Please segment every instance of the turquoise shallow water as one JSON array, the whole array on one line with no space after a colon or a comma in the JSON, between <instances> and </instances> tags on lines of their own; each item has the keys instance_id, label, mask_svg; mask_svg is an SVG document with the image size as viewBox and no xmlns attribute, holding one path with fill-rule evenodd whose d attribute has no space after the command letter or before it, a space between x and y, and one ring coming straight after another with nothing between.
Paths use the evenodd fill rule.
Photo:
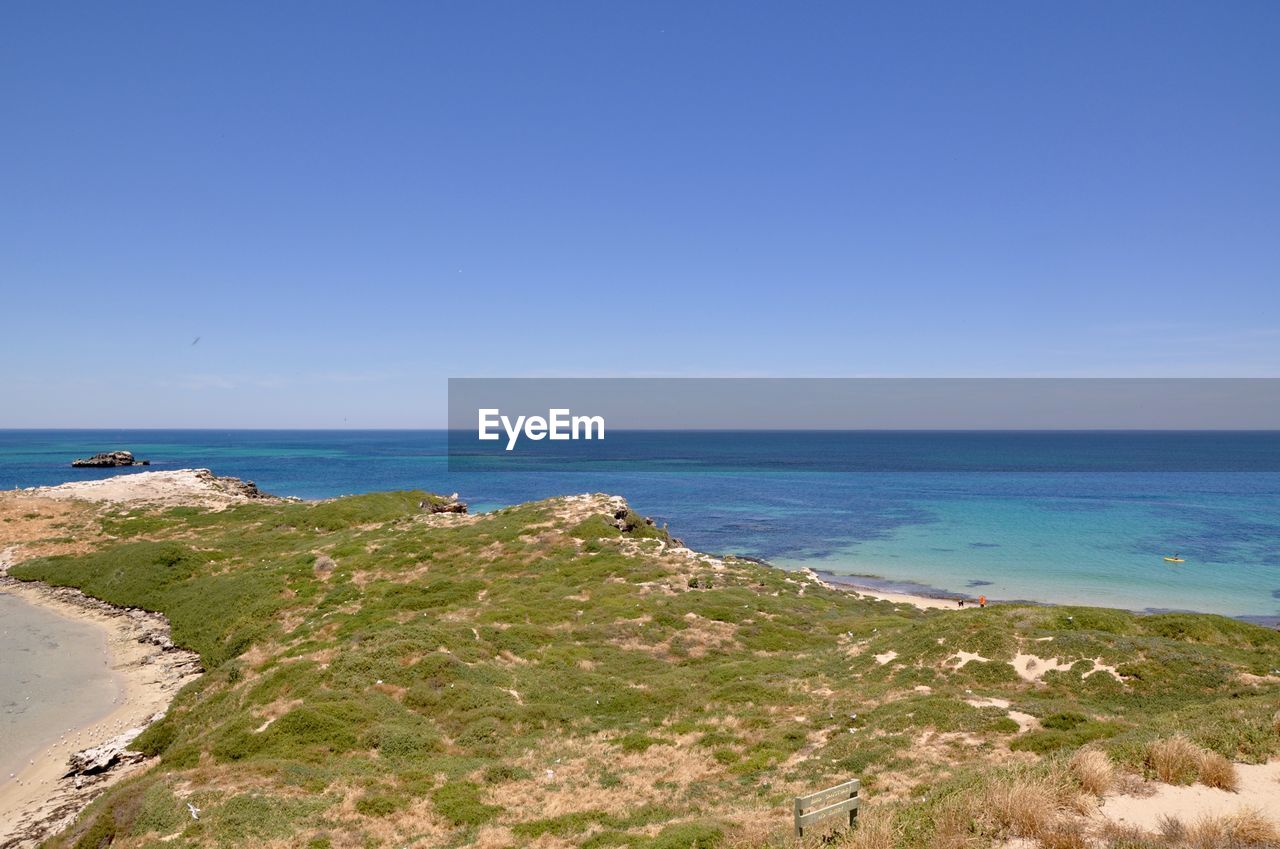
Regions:
<instances>
[{"instance_id":1,"label":"turquoise shallow water","mask_svg":"<svg viewBox=\"0 0 1280 849\"><path fill-rule=\"evenodd\" d=\"M152 470L198 466L254 480L268 492L311 498L399 488L457 491L478 510L578 491L619 493L696 549L758 557L788 567L806 566L846 575L870 575L948 592L1048 602L1077 602L1139 609L1186 609L1266 619L1280 617L1280 434L1245 434L667 433L614 440L610 456L511 467L498 462L482 472L450 469L446 435L440 431L0 431L0 487L44 485L132 471L69 469L70 458L121 447L153 460ZM1186 564L1166 564L1162 557L1181 553Z\"/></svg>"},{"instance_id":2,"label":"turquoise shallow water","mask_svg":"<svg viewBox=\"0 0 1280 849\"><path fill-rule=\"evenodd\" d=\"M1280 614L1280 591L1276 590L1275 501L1272 495L1223 490L1223 481L1205 475L1203 489L1170 496L1152 492L1142 497L1140 481L1095 482L1095 486L1129 484L1130 492L1109 497L1085 485L1076 493L1013 497L919 498L914 505L928 515L926 520L903 524L877 537L851 542L818 559L818 567L839 574L868 574L999 599L1021 599L1145 609L1186 609L1265 617ZM790 566L816 565L812 559L784 557L780 562ZM1166 553L1182 556L1186 562L1177 565L1163 560ZM1148 477L1145 488L1156 489L1162 481ZM1193 491L1189 480L1180 484Z\"/></svg>"}]
</instances>

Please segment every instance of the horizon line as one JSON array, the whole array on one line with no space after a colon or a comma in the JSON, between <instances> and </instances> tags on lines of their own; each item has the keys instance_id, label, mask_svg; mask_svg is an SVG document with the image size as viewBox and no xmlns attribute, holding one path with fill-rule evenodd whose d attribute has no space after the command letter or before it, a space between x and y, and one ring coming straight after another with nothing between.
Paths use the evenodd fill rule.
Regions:
<instances>
[{"instance_id":1,"label":"horizon line","mask_svg":"<svg viewBox=\"0 0 1280 849\"><path fill-rule=\"evenodd\" d=\"M617 433L892 433L1202 433L1280 433L1280 428L1244 427L1202 428L1170 427L1086 427L1064 428L1042 427L947 427L817 428L809 427L779 428L677 427L673 428L611 427L608 432ZM169 431L211 433L218 432L237 432L282 433L290 432L327 433L474 433L471 428L425 427L369 427L363 428L311 427L160 427L99 426L95 427L0 427L0 433L45 432L82 433L108 431Z\"/></svg>"}]
</instances>

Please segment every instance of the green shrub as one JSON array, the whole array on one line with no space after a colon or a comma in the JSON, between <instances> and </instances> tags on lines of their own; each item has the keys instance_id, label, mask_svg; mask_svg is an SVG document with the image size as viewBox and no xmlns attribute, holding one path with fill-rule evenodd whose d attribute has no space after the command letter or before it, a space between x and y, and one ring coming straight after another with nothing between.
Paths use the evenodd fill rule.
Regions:
<instances>
[{"instance_id":1,"label":"green shrub","mask_svg":"<svg viewBox=\"0 0 1280 849\"><path fill-rule=\"evenodd\" d=\"M667 826L647 845L647 849L715 849L723 840L723 829L714 823L704 822L692 822Z\"/></svg>"},{"instance_id":2,"label":"green shrub","mask_svg":"<svg viewBox=\"0 0 1280 849\"><path fill-rule=\"evenodd\" d=\"M467 781L450 781L435 790L432 794L432 801L438 813L455 826L479 826L492 819L502 811L501 807L483 803L481 790L475 783Z\"/></svg>"},{"instance_id":3,"label":"green shrub","mask_svg":"<svg viewBox=\"0 0 1280 849\"><path fill-rule=\"evenodd\" d=\"M342 753L356 748L358 744L354 723L339 716L331 709L301 706L280 717L265 733L269 735L273 750L288 750L298 746L319 747L331 754Z\"/></svg>"},{"instance_id":4,"label":"green shrub","mask_svg":"<svg viewBox=\"0 0 1280 849\"><path fill-rule=\"evenodd\" d=\"M398 794L375 792L366 794L356 800L355 807L358 812L364 815L374 817L385 817L408 806L408 797Z\"/></svg>"},{"instance_id":5,"label":"green shrub","mask_svg":"<svg viewBox=\"0 0 1280 849\"><path fill-rule=\"evenodd\" d=\"M131 827L131 834L136 836L152 832L160 834L167 834L177 829L183 822L184 807L164 783L159 781L152 784L142 794L141 807Z\"/></svg>"}]
</instances>

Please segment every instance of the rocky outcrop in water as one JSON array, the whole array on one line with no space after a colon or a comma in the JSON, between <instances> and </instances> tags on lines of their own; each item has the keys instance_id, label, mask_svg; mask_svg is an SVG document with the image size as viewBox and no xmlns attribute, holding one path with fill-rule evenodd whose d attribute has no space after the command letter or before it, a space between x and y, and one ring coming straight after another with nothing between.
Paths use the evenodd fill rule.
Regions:
<instances>
[{"instance_id":1,"label":"rocky outcrop in water","mask_svg":"<svg viewBox=\"0 0 1280 849\"><path fill-rule=\"evenodd\" d=\"M130 451L113 451L96 454L91 457L73 460L70 465L74 467L103 468L115 467L146 466L150 464L150 460L137 460Z\"/></svg>"}]
</instances>

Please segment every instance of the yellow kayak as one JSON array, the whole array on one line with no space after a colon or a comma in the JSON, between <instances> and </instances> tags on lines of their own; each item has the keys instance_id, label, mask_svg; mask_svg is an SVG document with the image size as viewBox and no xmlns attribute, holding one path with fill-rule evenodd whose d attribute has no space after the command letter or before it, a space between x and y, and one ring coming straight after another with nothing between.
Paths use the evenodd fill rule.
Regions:
<instances>
[{"instance_id":1,"label":"yellow kayak","mask_svg":"<svg viewBox=\"0 0 1280 849\"><path fill-rule=\"evenodd\" d=\"M1177 557L1167 556L1162 559L1167 562L1176 563L1180 563L1185 562L1183 558Z\"/></svg>"}]
</instances>

